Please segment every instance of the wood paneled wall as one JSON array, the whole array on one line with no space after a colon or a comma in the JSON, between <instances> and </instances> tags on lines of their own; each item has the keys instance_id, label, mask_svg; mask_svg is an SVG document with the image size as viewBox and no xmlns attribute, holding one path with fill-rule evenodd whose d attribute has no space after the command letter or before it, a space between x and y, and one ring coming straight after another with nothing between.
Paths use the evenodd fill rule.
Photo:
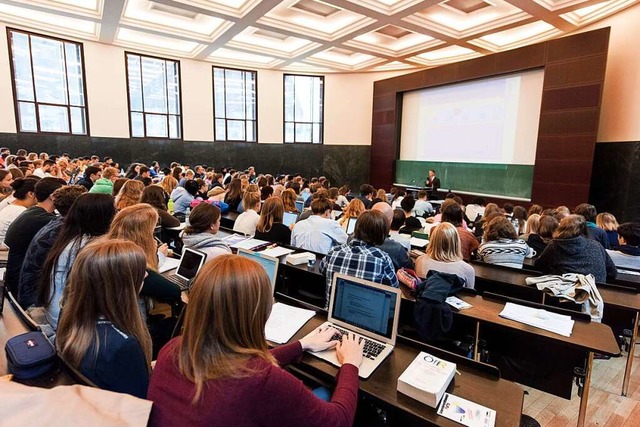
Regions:
<instances>
[{"instance_id":1,"label":"wood paneled wall","mask_svg":"<svg viewBox=\"0 0 640 427\"><path fill-rule=\"evenodd\" d=\"M389 187L395 180L395 161L399 156L401 108L403 92L539 68L544 68L545 74L532 191L532 202L548 206L567 205L571 207L588 200L594 152L597 135L609 40L610 27L507 51L375 82L374 85L370 181L374 187Z\"/></svg>"}]
</instances>

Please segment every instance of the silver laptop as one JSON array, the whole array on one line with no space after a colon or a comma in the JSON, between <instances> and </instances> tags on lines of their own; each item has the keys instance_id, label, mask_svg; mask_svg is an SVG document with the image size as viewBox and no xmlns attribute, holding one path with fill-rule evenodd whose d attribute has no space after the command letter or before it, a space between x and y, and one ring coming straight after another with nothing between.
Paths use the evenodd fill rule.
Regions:
<instances>
[{"instance_id":1,"label":"silver laptop","mask_svg":"<svg viewBox=\"0 0 640 427\"><path fill-rule=\"evenodd\" d=\"M164 276L169 280L179 286L182 291L189 290L192 281L206 260L207 255L202 252L184 247L183 250L179 265L174 273Z\"/></svg>"},{"instance_id":2,"label":"silver laptop","mask_svg":"<svg viewBox=\"0 0 640 427\"><path fill-rule=\"evenodd\" d=\"M346 233L350 235L354 232L357 220L357 218L349 218L348 221Z\"/></svg>"},{"instance_id":3,"label":"silver laptop","mask_svg":"<svg viewBox=\"0 0 640 427\"><path fill-rule=\"evenodd\" d=\"M284 212L283 217L283 224L287 226L291 226L290 225L295 223L298 217L298 214L289 212Z\"/></svg>"},{"instance_id":4,"label":"silver laptop","mask_svg":"<svg viewBox=\"0 0 640 427\"><path fill-rule=\"evenodd\" d=\"M272 290L272 294L275 295L275 289L277 277L277 272L279 264L278 258L266 255L259 252L256 252L244 249L238 248L237 254L244 257L252 259L260 264L265 270L270 279L271 283Z\"/></svg>"},{"instance_id":5,"label":"silver laptop","mask_svg":"<svg viewBox=\"0 0 640 427\"><path fill-rule=\"evenodd\" d=\"M352 333L365 340L365 345L363 361L359 369L359 376L367 379L392 351L395 346L401 298L401 293L400 289L348 276L343 274L335 273L333 277L328 317L328 321L320 327L324 328L330 326L336 328L341 334ZM336 356L335 348L318 352L310 353L335 365L340 366Z\"/></svg>"}]
</instances>

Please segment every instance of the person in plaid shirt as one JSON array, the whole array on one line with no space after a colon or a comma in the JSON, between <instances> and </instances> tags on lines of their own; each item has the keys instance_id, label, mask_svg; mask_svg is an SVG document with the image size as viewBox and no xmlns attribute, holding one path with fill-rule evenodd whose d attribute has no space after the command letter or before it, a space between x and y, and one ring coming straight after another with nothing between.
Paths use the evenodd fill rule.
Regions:
<instances>
[{"instance_id":1,"label":"person in plaid shirt","mask_svg":"<svg viewBox=\"0 0 640 427\"><path fill-rule=\"evenodd\" d=\"M388 223L384 213L377 211L366 211L358 217L352 239L346 244L333 247L319 265L320 272L326 275L326 305L328 305L331 290L331 286L334 273L342 273L351 276L395 287L399 286L397 278L392 261L388 254L375 246L383 243L388 233Z\"/></svg>"}]
</instances>

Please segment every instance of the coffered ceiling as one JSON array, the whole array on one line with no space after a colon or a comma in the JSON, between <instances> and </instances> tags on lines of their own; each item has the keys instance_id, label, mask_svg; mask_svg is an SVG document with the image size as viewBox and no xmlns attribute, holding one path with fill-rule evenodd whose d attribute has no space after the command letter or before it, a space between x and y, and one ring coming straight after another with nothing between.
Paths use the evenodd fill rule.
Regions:
<instances>
[{"instance_id":1,"label":"coffered ceiling","mask_svg":"<svg viewBox=\"0 0 640 427\"><path fill-rule=\"evenodd\" d=\"M395 70L435 66L502 51L560 36L637 4L640 0L384 0L14 0L0 0L0 20L8 24L86 40L96 41L160 55L201 60L241 67L311 72L351 72Z\"/></svg>"}]
</instances>

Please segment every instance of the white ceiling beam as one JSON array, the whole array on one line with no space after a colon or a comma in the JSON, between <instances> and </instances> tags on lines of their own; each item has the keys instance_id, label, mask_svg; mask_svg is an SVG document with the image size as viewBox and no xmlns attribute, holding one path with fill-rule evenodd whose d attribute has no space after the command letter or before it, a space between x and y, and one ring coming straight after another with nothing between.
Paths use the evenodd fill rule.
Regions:
<instances>
[{"instance_id":1,"label":"white ceiling beam","mask_svg":"<svg viewBox=\"0 0 640 427\"><path fill-rule=\"evenodd\" d=\"M111 44L114 42L116 34L123 12L124 7L126 0L105 0L104 2L102 19L100 28L99 41L103 43Z\"/></svg>"}]
</instances>

